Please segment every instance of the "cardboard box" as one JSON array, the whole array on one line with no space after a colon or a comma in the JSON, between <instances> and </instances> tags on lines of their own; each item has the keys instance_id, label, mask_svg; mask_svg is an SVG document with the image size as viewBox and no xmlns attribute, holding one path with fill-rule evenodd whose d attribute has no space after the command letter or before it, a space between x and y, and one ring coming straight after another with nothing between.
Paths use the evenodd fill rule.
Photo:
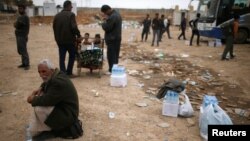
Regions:
<instances>
[{"instance_id":1,"label":"cardboard box","mask_svg":"<svg viewBox=\"0 0 250 141\"><path fill-rule=\"evenodd\" d=\"M127 75L125 74L121 74L123 75L111 75L110 80L110 85L114 87L125 87L127 84Z\"/></svg>"},{"instance_id":2,"label":"cardboard box","mask_svg":"<svg viewBox=\"0 0 250 141\"><path fill-rule=\"evenodd\" d=\"M162 115L166 116L177 117L178 116L179 104L180 103L174 104L166 102L163 102Z\"/></svg>"},{"instance_id":3,"label":"cardboard box","mask_svg":"<svg viewBox=\"0 0 250 141\"><path fill-rule=\"evenodd\" d=\"M215 41L209 41L208 44L209 47L215 47Z\"/></svg>"}]
</instances>

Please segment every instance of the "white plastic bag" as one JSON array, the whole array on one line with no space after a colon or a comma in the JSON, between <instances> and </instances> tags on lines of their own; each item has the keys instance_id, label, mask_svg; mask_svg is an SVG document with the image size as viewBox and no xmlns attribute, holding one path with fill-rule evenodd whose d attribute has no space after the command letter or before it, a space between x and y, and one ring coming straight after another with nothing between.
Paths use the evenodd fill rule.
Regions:
<instances>
[{"instance_id":1,"label":"white plastic bag","mask_svg":"<svg viewBox=\"0 0 250 141\"><path fill-rule=\"evenodd\" d=\"M183 105L182 103L179 107L179 109L178 114L184 117L188 117L193 116L194 111L191 104L189 99L187 95L184 93L181 94L185 96L185 101Z\"/></svg>"},{"instance_id":2,"label":"white plastic bag","mask_svg":"<svg viewBox=\"0 0 250 141\"><path fill-rule=\"evenodd\" d=\"M215 104L209 104L204 110L201 106L200 113L200 118L199 122L200 132L201 137L207 140L208 136L208 125L231 125L233 124L230 118L227 114L219 105Z\"/></svg>"}]
</instances>

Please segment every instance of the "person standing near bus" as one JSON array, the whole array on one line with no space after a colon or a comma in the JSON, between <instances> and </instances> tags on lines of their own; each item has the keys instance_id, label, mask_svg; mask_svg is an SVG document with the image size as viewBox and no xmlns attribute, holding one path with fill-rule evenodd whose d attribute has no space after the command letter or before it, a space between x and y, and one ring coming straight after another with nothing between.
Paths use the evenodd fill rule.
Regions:
<instances>
[{"instance_id":1,"label":"person standing near bus","mask_svg":"<svg viewBox=\"0 0 250 141\"><path fill-rule=\"evenodd\" d=\"M235 56L233 52L233 43L237 36L239 24L239 15L236 15L235 14L233 23L228 25L229 26L224 27L224 34L226 38L226 45L223 53L222 56L221 60L229 60L226 57L229 51L230 57L230 59L233 59Z\"/></svg>"},{"instance_id":2,"label":"person standing near bus","mask_svg":"<svg viewBox=\"0 0 250 141\"><path fill-rule=\"evenodd\" d=\"M181 32L182 33L178 36L178 40L180 40L180 39L183 35L183 39L186 40L185 32L186 28L186 20L185 16L183 16L181 22L180 26Z\"/></svg>"},{"instance_id":3,"label":"person standing near bus","mask_svg":"<svg viewBox=\"0 0 250 141\"><path fill-rule=\"evenodd\" d=\"M149 14L147 14L145 19L144 19L142 23L143 27L143 28L141 36L141 40L143 43L144 36L145 34L145 43L147 41L149 30L150 30L151 20L149 16Z\"/></svg>"},{"instance_id":4,"label":"person standing near bus","mask_svg":"<svg viewBox=\"0 0 250 141\"><path fill-rule=\"evenodd\" d=\"M194 35L197 35L197 46L199 46L199 42L200 36L199 31L197 27L197 24L200 17L200 13L197 13L196 18L190 21L189 20L189 24L192 29L192 33L190 41L190 46L192 46L192 43Z\"/></svg>"}]
</instances>

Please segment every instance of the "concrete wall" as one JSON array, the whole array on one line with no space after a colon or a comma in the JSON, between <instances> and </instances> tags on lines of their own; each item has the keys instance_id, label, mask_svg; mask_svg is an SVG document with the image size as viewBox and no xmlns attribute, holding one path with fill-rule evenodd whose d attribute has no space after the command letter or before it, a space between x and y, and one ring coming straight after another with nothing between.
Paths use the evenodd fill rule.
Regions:
<instances>
[{"instance_id":1,"label":"concrete wall","mask_svg":"<svg viewBox=\"0 0 250 141\"><path fill-rule=\"evenodd\" d=\"M181 11L174 11L173 16L173 25L180 25L181 21Z\"/></svg>"},{"instance_id":2,"label":"concrete wall","mask_svg":"<svg viewBox=\"0 0 250 141\"><path fill-rule=\"evenodd\" d=\"M56 4L52 2L44 2L43 9L44 7L44 16L53 16L57 13L56 10Z\"/></svg>"},{"instance_id":3,"label":"concrete wall","mask_svg":"<svg viewBox=\"0 0 250 141\"><path fill-rule=\"evenodd\" d=\"M32 7L27 7L26 9L26 13L28 17L33 17L34 15L34 8Z\"/></svg>"},{"instance_id":4,"label":"concrete wall","mask_svg":"<svg viewBox=\"0 0 250 141\"><path fill-rule=\"evenodd\" d=\"M44 11L43 7L38 7L38 11L37 15L39 16L43 16L44 15Z\"/></svg>"}]
</instances>

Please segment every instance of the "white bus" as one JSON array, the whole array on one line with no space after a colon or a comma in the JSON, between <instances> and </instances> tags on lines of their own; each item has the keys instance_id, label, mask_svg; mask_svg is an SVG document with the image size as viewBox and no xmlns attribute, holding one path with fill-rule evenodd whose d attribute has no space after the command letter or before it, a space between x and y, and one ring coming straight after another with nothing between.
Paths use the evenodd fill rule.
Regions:
<instances>
[{"instance_id":1,"label":"white bus","mask_svg":"<svg viewBox=\"0 0 250 141\"><path fill-rule=\"evenodd\" d=\"M201 36L216 38L223 39L224 37L219 27L222 25L233 21L233 18L235 14L236 14L240 16L239 23L239 30L238 37L236 40L237 43L245 43L248 38L250 38L250 0L199 0L197 11L201 14L201 18L198 22L198 28Z\"/></svg>"}]
</instances>

